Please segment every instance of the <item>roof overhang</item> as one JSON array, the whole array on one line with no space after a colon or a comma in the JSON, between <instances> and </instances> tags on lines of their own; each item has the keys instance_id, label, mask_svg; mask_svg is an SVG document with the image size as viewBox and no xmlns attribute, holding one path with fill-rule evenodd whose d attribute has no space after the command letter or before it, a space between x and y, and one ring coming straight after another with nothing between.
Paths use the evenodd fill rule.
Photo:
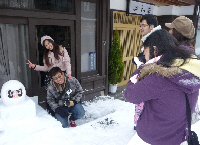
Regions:
<instances>
[{"instance_id":1,"label":"roof overhang","mask_svg":"<svg viewBox=\"0 0 200 145\"><path fill-rule=\"evenodd\" d=\"M196 5L200 4L200 0L139 0L137 1L148 3L154 4L156 6L170 6L168 5L183 6Z\"/></svg>"}]
</instances>

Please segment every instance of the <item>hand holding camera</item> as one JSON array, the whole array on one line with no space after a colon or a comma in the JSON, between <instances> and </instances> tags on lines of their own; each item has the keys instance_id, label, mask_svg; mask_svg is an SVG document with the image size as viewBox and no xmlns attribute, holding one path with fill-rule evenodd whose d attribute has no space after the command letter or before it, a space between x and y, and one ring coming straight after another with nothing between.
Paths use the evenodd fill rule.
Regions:
<instances>
[{"instance_id":1,"label":"hand holding camera","mask_svg":"<svg viewBox=\"0 0 200 145\"><path fill-rule=\"evenodd\" d=\"M68 107L74 106L74 102L68 99L66 100L64 100L64 105Z\"/></svg>"}]
</instances>

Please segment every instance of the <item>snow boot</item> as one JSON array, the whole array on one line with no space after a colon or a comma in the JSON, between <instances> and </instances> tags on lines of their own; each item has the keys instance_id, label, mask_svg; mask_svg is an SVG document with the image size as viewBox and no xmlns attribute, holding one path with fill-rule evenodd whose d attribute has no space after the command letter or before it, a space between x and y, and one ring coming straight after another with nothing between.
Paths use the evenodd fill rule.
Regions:
<instances>
[{"instance_id":1,"label":"snow boot","mask_svg":"<svg viewBox=\"0 0 200 145\"><path fill-rule=\"evenodd\" d=\"M76 127L77 126L75 120L73 120L69 119L70 123L71 128L72 127Z\"/></svg>"}]
</instances>

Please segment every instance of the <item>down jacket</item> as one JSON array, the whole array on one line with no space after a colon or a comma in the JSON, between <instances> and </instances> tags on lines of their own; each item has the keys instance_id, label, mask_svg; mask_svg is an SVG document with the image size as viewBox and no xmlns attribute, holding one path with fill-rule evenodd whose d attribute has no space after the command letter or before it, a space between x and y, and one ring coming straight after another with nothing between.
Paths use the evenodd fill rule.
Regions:
<instances>
[{"instance_id":1,"label":"down jacket","mask_svg":"<svg viewBox=\"0 0 200 145\"><path fill-rule=\"evenodd\" d=\"M186 102L185 93L187 93L189 100L192 112L194 111L197 100L199 95L200 83L200 78L199 74L200 70L200 62L195 59L188 61L187 65L183 65L182 67L164 67L155 63L150 64L142 66L132 74L132 76L139 75L139 81L136 83L132 83L132 81L129 81L125 92L125 97L128 101L132 103L137 104L144 102L144 108L138 120L136 130L140 138L144 141L152 145L179 145L185 140L187 124L186 106ZM190 69L192 73L188 71Z\"/></svg>"},{"instance_id":2,"label":"down jacket","mask_svg":"<svg viewBox=\"0 0 200 145\"><path fill-rule=\"evenodd\" d=\"M71 69L70 58L66 49L62 47L58 47L60 48L60 51L62 55L59 55L59 60L58 60L54 57L54 53L50 51L49 52L48 56L49 60L52 65L53 66L48 67L45 62L45 59L43 59L44 66L36 65L35 70L38 71L50 71L51 69L51 68L55 67L59 67L62 71L66 71L68 73L66 74L71 74Z\"/></svg>"},{"instance_id":3,"label":"down jacket","mask_svg":"<svg viewBox=\"0 0 200 145\"><path fill-rule=\"evenodd\" d=\"M69 95L66 93L62 96L60 100L56 100L60 95L59 91L56 88L56 87L52 85L52 83L49 84L47 90L47 102L53 111L55 112L55 110L57 107L61 107L62 106L58 104L62 104L63 105L64 101L63 103L59 103L64 99L68 99L77 103L79 103L82 97L82 95L83 91L81 86L77 79L73 77L71 78L73 79L68 79L69 85L70 83L70 88L72 91Z\"/></svg>"}]
</instances>

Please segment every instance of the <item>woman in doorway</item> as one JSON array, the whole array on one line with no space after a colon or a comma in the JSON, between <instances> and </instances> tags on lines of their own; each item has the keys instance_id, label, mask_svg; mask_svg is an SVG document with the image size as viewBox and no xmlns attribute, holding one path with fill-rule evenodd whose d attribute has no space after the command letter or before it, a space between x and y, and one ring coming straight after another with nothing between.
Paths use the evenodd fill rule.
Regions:
<instances>
[{"instance_id":1,"label":"woman in doorway","mask_svg":"<svg viewBox=\"0 0 200 145\"><path fill-rule=\"evenodd\" d=\"M166 31L161 29L154 32L150 34L147 38L144 43L144 52L145 58L147 62L137 70L133 73L131 78L127 85L124 97L131 103L138 104L144 101L144 108L138 120L137 125L136 131L138 136L144 141L149 144L154 145L179 145L184 142L186 144L187 127L186 100L185 93L187 94L191 108L191 112L194 112L195 107L199 93L200 85L200 63L196 56L191 52L187 50L182 49L179 45L177 41L171 34Z\"/></svg>"},{"instance_id":2,"label":"woman in doorway","mask_svg":"<svg viewBox=\"0 0 200 145\"><path fill-rule=\"evenodd\" d=\"M54 41L50 36L45 36L41 37L41 44L45 49L43 57L43 60L44 66L37 65L32 63L28 60L28 63L25 64L28 64L30 68L32 68L37 71L42 71L49 72L51 68L55 67L59 67L62 71L67 73L67 75L69 78L70 79L72 78L71 73L71 69L70 58L67 51L64 47L57 45ZM49 81L49 77L48 72L45 79L45 86L46 88L48 84L50 80Z\"/></svg>"}]
</instances>

